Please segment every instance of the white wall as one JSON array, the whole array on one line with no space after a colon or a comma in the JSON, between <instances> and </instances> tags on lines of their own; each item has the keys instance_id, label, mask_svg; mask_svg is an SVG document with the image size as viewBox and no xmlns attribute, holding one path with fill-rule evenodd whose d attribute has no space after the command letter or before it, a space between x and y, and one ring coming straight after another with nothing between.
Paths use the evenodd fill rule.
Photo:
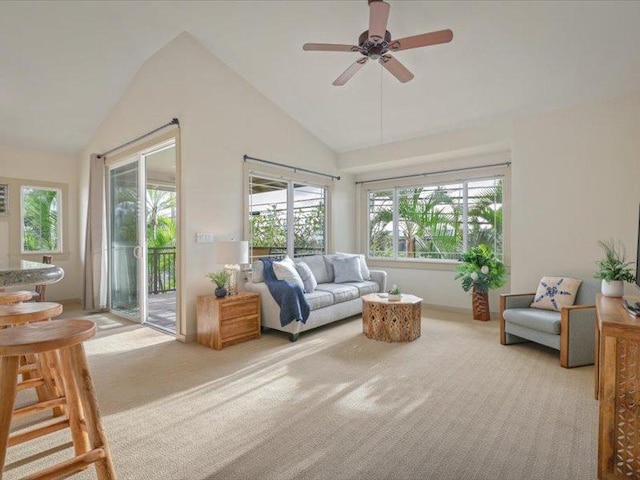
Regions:
<instances>
[{"instance_id":1,"label":"white wall","mask_svg":"<svg viewBox=\"0 0 640 480\"><path fill-rule=\"evenodd\" d=\"M176 117L180 119L182 144L181 153L182 220L184 276L182 285L185 319L183 333L191 338L195 333L195 296L211 293L212 286L204 274L214 269L212 244L195 244L195 232L214 233L218 239L242 238L244 225L243 202L243 154L333 174L338 174L335 154L235 73L188 34L182 34L146 62L135 77L119 102L103 123L82 158L81 196L86 199L89 153L105 151ZM354 192L353 180L348 177L336 183L333 208L339 212L333 225L336 249L352 250L354 246L355 220L353 204Z\"/></svg>"},{"instance_id":2,"label":"white wall","mask_svg":"<svg viewBox=\"0 0 640 480\"><path fill-rule=\"evenodd\" d=\"M629 97L592 103L520 119L514 123L513 150L512 204L514 213L512 223L512 284L514 289L529 289L544 273L555 272L592 278L595 268L595 261L602 256L596 242L611 237L622 240L626 245L630 259L635 261L638 224L638 206L640 202L640 94Z\"/></svg>"},{"instance_id":3,"label":"white wall","mask_svg":"<svg viewBox=\"0 0 640 480\"><path fill-rule=\"evenodd\" d=\"M638 225L638 205L640 201L640 94L630 97L596 102L516 119L510 125L500 122L453 132L448 132L403 142L339 155L340 165L352 171L361 172L365 157L369 159L369 173L358 173L357 180L401 174L406 171L426 171L459 166L466 161L460 157L466 152L486 152L511 145L511 171L510 284L492 295L492 310L498 310L497 295L501 291L530 291L535 288L541 276L556 273L592 278L595 268L594 262L602 255L596 241L611 237L622 240L626 244L630 260L634 260ZM469 309L469 296L463 292L452 271L421 269L386 268L391 283L398 283L425 299L426 303Z\"/></svg>"},{"instance_id":4,"label":"white wall","mask_svg":"<svg viewBox=\"0 0 640 480\"><path fill-rule=\"evenodd\" d=\"M80 262L78 238L78 177L77 159L70 155L55 154L39 151L6 146L0 146L0 177L6 177L67 184L69 197L67 204L69 210L63 219L68 222L64 244L70 255L53 255L53 263L62 267L65 272L64 279L57 283L50 285L47 289L47 300L58 301L80 300L82 293L80 277ZM16 205L10 205L11 210L15 212ZM27 259L33 259L31 255Z\"/></svg>"}]
</instances>

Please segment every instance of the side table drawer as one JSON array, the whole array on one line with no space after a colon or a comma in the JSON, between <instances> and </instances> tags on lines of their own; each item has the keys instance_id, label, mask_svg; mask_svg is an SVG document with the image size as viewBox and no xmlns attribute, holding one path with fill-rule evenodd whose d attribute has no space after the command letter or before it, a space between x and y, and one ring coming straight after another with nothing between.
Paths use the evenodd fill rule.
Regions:
<instances>
[{"instance_id":1,"label":"side table drawer","mask_svg":"<svg viewBox=\"0 0 640 480\"><path fill-rule=\"evenodd\" d=\"M221 333L224 342L228 337L234 337L240 335L250 333L255 333L259 332L259 320L257 315L253 315L225 320L222 321L221 326Z\"/></svg>"},{"instance_id":2,"label":"side table drawer","mask_svg":"<svg viewBox=\"0 0 640 480\"><path fill-rule=\"evenodd\" d=\"M221 305L221 318L226 320L232 318L249 316L258 314L259 304L257 300L255 301L245 301L231 302Z\"/></svg>"}]
</instances>

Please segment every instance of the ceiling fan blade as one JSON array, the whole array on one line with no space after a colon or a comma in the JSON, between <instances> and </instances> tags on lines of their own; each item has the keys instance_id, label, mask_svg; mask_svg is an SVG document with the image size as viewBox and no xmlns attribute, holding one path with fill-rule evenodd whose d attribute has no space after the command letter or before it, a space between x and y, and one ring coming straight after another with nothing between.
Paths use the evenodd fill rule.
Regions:
<instances>
[{"instance_id":1,"label":"ceiling fan blade","mask_svg":"<svg viewBox=\"0 0 640 480\"><path fill-rule=\"evenodd\" d=\"M361 47L353 45L335 44L315 43L307 43L303 45L303 50L308 51L325 51L348 52L361 52Z\"/></svg>"},{"instance_id":2,"label":"ceiling fan blade","mask_svg":"<svg viewBox=\"0 0 640 480\"><path fill-rule=\"evenodd\" d=\"M389 49L392 51L397 51L451 42L453 38L453 32L449 29L438 31L403 38L394 40L390 42Z\"/></svg>"},{"instance_id":3,"label":"ceiling fan blade","mask_svg":"<svg viewBox=\"0 0 640 480\"><path fill-rule=\"evenodd\" d=\"M379 58L379 63L398 79L400 82L405 83L413 79L414 78L414 74L408 70L405 66L396 59L390 55L385 55Z\"/></svg>"},{"instance_id":4,"label":"ceiling fan blade","mask_svg":"<svg viewBox=\"0 0 640 480\"><path fill-rule=\"evenodd\" d=\"M341 86L345 84L352 77L367 63L369 57L365 57L360 59L355 62L344 71L333 83L334 86Z\"/></svg>"},{"instance_id":5,"label":"ceiling fan blade","mask_svg":"<svg viewBox=\"0 0 640 480\"><path fill-rule=\"evenodd\" d=\"M385 37L386 30L390 8L389 4L383 1L379 1L371 1L369 7L370 7L369 40L379 44Z\"/></svg>"}]
</instances>

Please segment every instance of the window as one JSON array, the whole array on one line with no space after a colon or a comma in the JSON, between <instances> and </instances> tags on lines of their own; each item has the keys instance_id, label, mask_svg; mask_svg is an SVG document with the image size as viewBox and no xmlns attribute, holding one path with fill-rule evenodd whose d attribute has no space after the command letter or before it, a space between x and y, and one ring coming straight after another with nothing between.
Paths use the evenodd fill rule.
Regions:
<instances>
[{"instance_id":1,"label":"window","mask_svg":"<svg viewBox=\"0 0 640 480\"><path fill-rule=\"evenodd\" d=\"M251 261L267 256L281 256L288 255L292 257L321 253L325 253L327 241L326 215L327 205L327 187L312 185L292 180L268 178L264 176L249 175L249 240L251 248Z\"/></svg>"},{"instance_id":2,"label":"window","mask_svg":"<svg viewBox=\"0 0 640 480\"><path fill-rule=\"evenodd\" d=\"M428 259L456 260L468 249L481 244L488 244L500 259L504 257L503 220L503 177L493 177L482 179L472 179L453 183L434 185L416 185L367 191L368 227L367 231L368 253L371 258L402 260Z\"/></svg>"},{"instance_id":3,"label":"window","mask_svg":"<svg viewBox=\"0 0 640 480\"><path fill-rule=\"evenodd\" d=\"M53 188L22 186L20 190L21 220L21 253L58 253L62 251L62 230L61 226L62 212L61 190Z\"/></svg>"}]
</instances>

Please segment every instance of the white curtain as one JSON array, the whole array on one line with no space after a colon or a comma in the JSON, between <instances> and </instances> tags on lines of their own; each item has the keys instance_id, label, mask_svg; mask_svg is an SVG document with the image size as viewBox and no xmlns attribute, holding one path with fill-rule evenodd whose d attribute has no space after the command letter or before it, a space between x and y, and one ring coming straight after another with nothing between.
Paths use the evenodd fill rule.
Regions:
<instances>
[{"instance_id":1,"label":"white curtain","mask_svg":"<svg viewBox=\"0 0 640 480\"><path fill-rule=\"evenodd\" d=\"M106 275L107 271L106 232L105 181L105 167L104 160L96 154L92 154L90 160L90 172L85 250L84 269L83 308L90 311L106 309L107 297L107 288Z\"/></svg>"}]
</instances>

